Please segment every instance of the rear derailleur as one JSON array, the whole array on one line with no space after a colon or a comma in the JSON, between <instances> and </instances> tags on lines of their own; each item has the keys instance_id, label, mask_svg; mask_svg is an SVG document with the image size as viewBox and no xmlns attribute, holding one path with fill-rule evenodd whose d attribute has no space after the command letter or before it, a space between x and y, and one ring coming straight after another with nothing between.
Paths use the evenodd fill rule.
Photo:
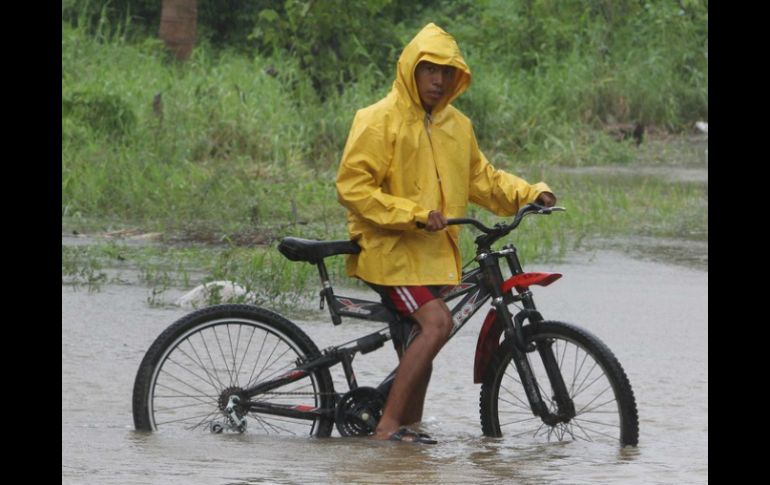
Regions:
<instances>
[{"instance_id":1,"label":"rear derailleur","mask_svg":"<svg viewBox=\"0 0 770 485\"><path fill-rule=\"evenodd\" d=\"M247 427L247 422L244 417L245 413L243 407L239 405L242 401L240 397L236 394L230 394L225 402L220 398L220 408L223 412L224 418L222 421L212 421L209 426L212 433L221 433L224 431L244 433ZM223 393L223 398L225 397L226 393Z\"/></svg>"}]
</instances>

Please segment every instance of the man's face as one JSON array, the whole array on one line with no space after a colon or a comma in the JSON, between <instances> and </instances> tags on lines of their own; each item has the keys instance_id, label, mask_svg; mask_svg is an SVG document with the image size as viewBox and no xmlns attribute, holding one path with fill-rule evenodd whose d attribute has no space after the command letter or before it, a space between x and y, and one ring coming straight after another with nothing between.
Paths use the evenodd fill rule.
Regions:
<instances>
[{"instance_id":1,"label":"man's face","mask_svg":"<svg viewBox=\"0 0 770 485\"><path fill-rule=\"evenodd\" d=\"M422 61L417 66L415 72L415 78L418 90L423 107L429 112L436 106L446 94L453 84L456 68L449 66L436 64L426 61Z\"/></svg>"}]
</instances>

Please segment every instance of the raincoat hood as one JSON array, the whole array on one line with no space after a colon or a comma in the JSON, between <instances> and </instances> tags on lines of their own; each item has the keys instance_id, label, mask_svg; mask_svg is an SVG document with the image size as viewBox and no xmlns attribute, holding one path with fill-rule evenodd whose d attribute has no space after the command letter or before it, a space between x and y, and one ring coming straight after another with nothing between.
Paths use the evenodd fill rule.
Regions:
<instances>
[{"instance_id":1,"label":"raincoat hood","mask_svg":"<svg viewBox=\"0 0 770 485\"><path fill-rule=\"evenodd\" d=\"M393 89L398 93L400 98L414 109L424 112L415 78L415 70L420 61L428 61L436 64L452 66L457 69L453 85L447 90L447 94L437 106L432 109L433 113L438 112L462 94L471 84L471 72L465 61L455 40L451 35L433 23L429 23L406 45L399 58L397 65L396 79L393 84Z\"/></svg>"}]
</instances>

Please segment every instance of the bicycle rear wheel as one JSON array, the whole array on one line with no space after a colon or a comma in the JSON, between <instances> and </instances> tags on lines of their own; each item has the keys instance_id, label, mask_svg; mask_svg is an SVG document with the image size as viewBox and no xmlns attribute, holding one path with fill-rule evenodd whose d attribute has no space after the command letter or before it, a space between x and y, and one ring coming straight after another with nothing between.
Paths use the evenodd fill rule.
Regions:
<instances>
[{"instance_id":1,"label":"bicycle rear wheel","mask_svg":"<svg viewBox=\"0 0 770 485\"><path fill-rule=\"evenodd\" d=\"M316 346L299 327L276 313L250 305L219 305L201 309L182 318L166 329L155 341L145 355L136 376L133 394L133 415L136 429L150 431L166 430L219 431L218 424L225 420L225 411L230 395L240 395L241 390L265 380L273 379L296 367L298 358L312 358L320 354ZM263 402L315 408L334 409L333 383L328 369L318 369L305 378L254 398ZM326 416L308 420L247 412L248 433L329 436L334 422Z\"/></svg>"},{"instance_id":2,"label":"bicycle rear wheel","mask_svg":"<svg viewBox=\"0 0 770 485\"><path fill-rule=\"evenodd\" d=\"M551 345L569 394L575 405L576 416L568 422L550 426L533 414L511 354L513 342L507 339L494 355L481 387L480 408L482 429L485 435L496 437L504 435L537 441L567 441L580 440L609 443L622 446L638 444L638 418L634 394L623 368L608 347L586 330L562 322L541 322L534 333L531 325L524 327L525 340L536 345ZM543 399L547 403L550 411L556 413L557 408L545 369L538 351L526 353Z\"/></svg>"}]
</instances>

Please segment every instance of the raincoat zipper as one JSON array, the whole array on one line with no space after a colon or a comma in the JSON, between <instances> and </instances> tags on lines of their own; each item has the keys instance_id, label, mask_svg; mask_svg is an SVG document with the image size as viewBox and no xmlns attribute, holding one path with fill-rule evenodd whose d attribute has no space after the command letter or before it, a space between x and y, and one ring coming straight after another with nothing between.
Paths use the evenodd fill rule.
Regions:
<instances>
[{"instance_id":1,"label":"raincoat zipper","mask_svg":"<svg viewBox=\"0 0 770 485\"><path fill-rule=\"evenodd\" d=\"M433 160L440 191L441 199L441 210L443 214L445 211L445 199L442 181L436 160L435 152L432 141L431 130L432 118L431 113L426 112L424 119L424 124L426 131L431 147L431 152Z\"/></svg>"},{"instance_id":2,"label":"raincoat zipper","mask_svg":"<svg viewBox=\"0 0 770 485\"><path fill-rule=\"evenodd\" d=\"M441 212L446 215L446 200L440 173L439 171L433 144L432 141L431 130L432 118L431 113L426 112L424 120L424 124L431 148L432 157L437 178L439 185L439 189L441 197ZM455 250L459 253L459 247L451 237L448 231L445 231L445 235ZM448 275L449 278L456 278L456 272L450 272Z\"/></svg>"}]
</instances>

